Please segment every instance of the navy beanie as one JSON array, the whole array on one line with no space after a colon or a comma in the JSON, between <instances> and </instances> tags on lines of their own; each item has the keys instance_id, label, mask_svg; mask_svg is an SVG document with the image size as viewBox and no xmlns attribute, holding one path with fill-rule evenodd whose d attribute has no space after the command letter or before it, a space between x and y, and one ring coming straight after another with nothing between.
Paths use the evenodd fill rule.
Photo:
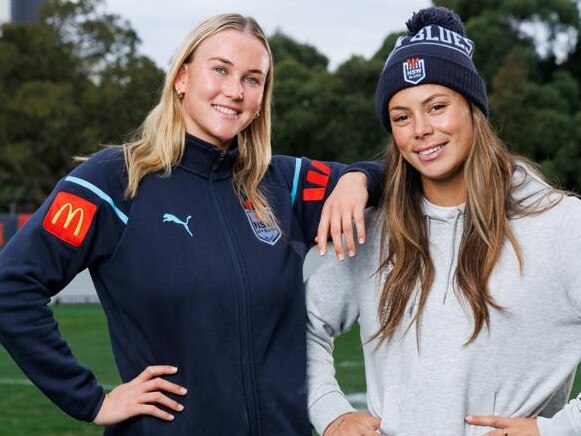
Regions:
<instances>
[{"instance_id":1,"label":"navy beanie","mask_svg":"<svg viewBox=\"0 0 581 436\"><path fill-rule=\"evenodd\" d=\"M376 87L376 112L383 126L389 131L391 130L387 107L390 100L399 90L422 84L437 84L453 89L475 104L484 114L488 117L488 104L485 83L478 73L472 60L474 49L474 43L466 37L463 23L457 14L443 7L431 7L416 12L406 24L409 30L407 35L399 38L387 60Z\"/></svg>"}]
</instances>

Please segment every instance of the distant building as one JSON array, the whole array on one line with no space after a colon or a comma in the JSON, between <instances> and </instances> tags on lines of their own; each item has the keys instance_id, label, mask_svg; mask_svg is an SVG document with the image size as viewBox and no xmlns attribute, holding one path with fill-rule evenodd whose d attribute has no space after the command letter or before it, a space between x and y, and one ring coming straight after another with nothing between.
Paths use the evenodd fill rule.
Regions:
<instances>
[{"instance_id":1,"label":"distant building","mask_svg":"<svg viewBox=\"0 0 581 436\"><path fill-rule=\"evenodd\" d=\"M11 19L11 4L10 0L0 0L0 26L2 23L9 22Z\"/></svg>"},{"instance_id":2,"label":"distant building","mask_svg":"<svg viewBox=\"0 0 581 436\"><path fill-rule=\"evenodd\" d=\"M39 10L42 5L47 0L0 0L1 1L7 1L12 4L10 10L11 14L10 21L16 23L21 23L34 22L38 21Z\"/></svg>"}]
</instances>

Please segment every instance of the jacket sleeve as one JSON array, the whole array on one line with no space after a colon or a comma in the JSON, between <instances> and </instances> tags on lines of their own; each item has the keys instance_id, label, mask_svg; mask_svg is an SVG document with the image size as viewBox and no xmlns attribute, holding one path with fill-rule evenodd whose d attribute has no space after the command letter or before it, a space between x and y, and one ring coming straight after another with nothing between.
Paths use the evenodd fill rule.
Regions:
<instances>
[{"instance_id":1,"label":"jacket sleeve","mask_svg":"<svg viewBox=\"0 0 581 436\"><path fill-rule=\"evenodd\" d=\"M85 162L59 183L49 197L33 215L26 225L11 239L0 255L0 341L20 367L37 387L65 412L78 419L92 421L96 415L104 398L103 390L98 384L92 372L78 363L66 342L61 338L56 321L48 304L51 298L70 282L79 271L101 262L106 262L114 249L125 226L126 216L107 192L113 189L103 185L104 175L112 165L111 151L102 152Z\"/></svg>"},{"instance_id":2,"label":"jacket sleeve","mask_svg":"<svg viewBox=\"0 0 581 436\"><path fill-rule=\"evenodd\" d=\"M384 167L382 162L377 161L356 163L348 166L344 164L333 162L325 162L304 158L294 158L278 156L279 161L287 167L288 173L293 175L288 179L292 182L291 193L291 201L297 217L302 227L305 240L309 246L313 245L324 203L335 187L340 177L347 172L356 171L362 172L367 176L369 197L368 205L373 206L378 203L383 191L383 177Z\"/></svg>"},{"instance_id":3,"label":"jacket sleeve","mask_svg":"<svg viewBox=\"0 0 581 436\"><path fill-rule=\"evenodd\" d=\"M307 369L309 418L318 433L322 435L327 426L339 416L345 413L355 411L340 388L335 376L335 370L333 356L334 340L342 333L348 331L358 318L359 312L356 285L357 264L362 254L354 258L348 258L343 262L337 262L333 256L325 256L322 264L309 278L306 283L307 309Z\"/></svg>"},{"instance_id":4,"label":"jacket sleeve","mask_svg":"<svg viewBox=\"0 0 581 436\"><path fill-rule=\"evenodd\" d=\"M560 268L560 276L563 281L563 287L568 294L569 300L578 315L577 324L581 331L581 274L579 274L579 267L581 263L581 228L579 224L581 220L581 202L576 198L565 198L563 202L565 207L556 231L558 240L555 245L557 252L557 268ZM551 418L537 417L537 423L541 436L572 436L581 434L581 392L576 398L572 400L560 411ZM578 342L577 347L581 346Z\"/></svg>"}]
</instances>

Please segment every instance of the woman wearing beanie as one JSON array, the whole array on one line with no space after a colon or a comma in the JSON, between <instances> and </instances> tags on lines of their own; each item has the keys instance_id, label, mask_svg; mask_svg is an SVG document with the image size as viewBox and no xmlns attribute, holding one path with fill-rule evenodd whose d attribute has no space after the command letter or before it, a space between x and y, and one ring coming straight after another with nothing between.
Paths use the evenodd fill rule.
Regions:
<instances>
[{"instance_id":1,"label":"woman wearing beanie","mask_svg":"<svg viewBox=\"0 0 581 436\"><path fill-rule=\"evenodd\" d=\"M383 205L366 218L374 224L368 233L368 244L356 258L340 265L328 261L310 277L307 286L309 411L312 424L324 436L345 435L485 435L505 436L581 434L581 398L566 403L577 364L581 361L581 277L577 271L581 252L581 201L550 186L527 160L511 154L490 128L485 87L471 59L475 44L464 35L464 27L458 16L445 8L428 8L414 15L408 22L409 34L399 39L389 56L376 88L377 112L384 127L393 134L386 151L386 179ZM369 413L355 412L335 380L332 353L334 339L355 323L359 322L364 355Z\"/></svg>"}]
</instances>

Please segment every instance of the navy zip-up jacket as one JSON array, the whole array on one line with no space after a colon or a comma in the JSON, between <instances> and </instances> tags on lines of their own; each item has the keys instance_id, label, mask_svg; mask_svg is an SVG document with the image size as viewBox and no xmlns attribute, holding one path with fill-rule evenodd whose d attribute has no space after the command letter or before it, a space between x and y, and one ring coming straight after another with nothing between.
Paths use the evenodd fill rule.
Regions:
<instances>
[{"instance_id":1,"label":"navy zip-up jacket","mask_svg":"<svg viewBox=\"0 0 581 436\"><path fill-rule=\"evenodd\" d=\"M315 235L323 202L346 166L275 155L261 186L275 215L277 225L268 225L247 202L242 205L232 183L232 168L238 154L236 147L223 152L188 134L184 157L167 178L155 173L144 178L134 199L125 200L126 172L121 148L108 148L94 155L59 183L52 194L0 254L0 340L31 380L68 415L92 422L105 396L91 371L78 364L59 332L47 302L81 270L88 267L107 317L114 356L123 381L128 382L150 365L168 364L179 368L178 374L166 378L189 389L185 397L175 398L186 407L171 423L144 415L105 429L105 435L311 435L306 409L305 304L302 270L304 257ZM372 163L352 168L366 172L372 194L380 190L381 166Z\"/></svg>"}]
</instances>

